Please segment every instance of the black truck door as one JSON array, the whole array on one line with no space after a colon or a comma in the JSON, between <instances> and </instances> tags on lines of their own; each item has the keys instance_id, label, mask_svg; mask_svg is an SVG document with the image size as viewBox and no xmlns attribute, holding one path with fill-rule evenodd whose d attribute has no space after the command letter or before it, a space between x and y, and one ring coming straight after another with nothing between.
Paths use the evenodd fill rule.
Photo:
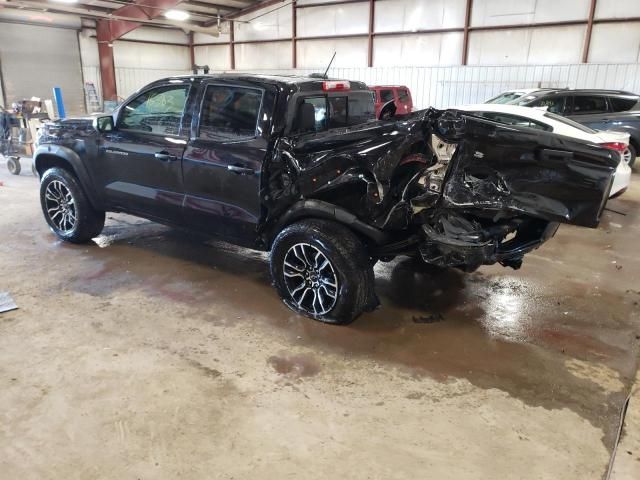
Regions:
<instances>
[{"instance_id":1,"label":"black truck door","mask_svg":"<svg viewBox=\"0 0 640 480\"><path fill-rule=\"evenodd\" d=\"M183 168L185 192L184 212L185 220L188 224L201 230L231 239L240 244L253 245L256 238L256 230L261 212L261 204L259 196L261 169L268 150L269 120L267 111L271 111L274 98L273 94L255 86L217 81L202 84L198 104L199 112L193 115L191 137L183 158Z\"/></svg>"},{"instance_id":2,"label":"black truck door","mask_svg":"<svg viewBox=\"0 0 640 480\"><path fill-rule=\"evenodd\" d=\"M182 131L183 116L190 89L190 80L172 80L164 84L156 85L142 92L120 108L114 131L102 134L95 170L97 184L104 190L108 207L178 224L182 223L182 206L184 195L181 161L188 137Z\"/></svg>"}]
</instances>

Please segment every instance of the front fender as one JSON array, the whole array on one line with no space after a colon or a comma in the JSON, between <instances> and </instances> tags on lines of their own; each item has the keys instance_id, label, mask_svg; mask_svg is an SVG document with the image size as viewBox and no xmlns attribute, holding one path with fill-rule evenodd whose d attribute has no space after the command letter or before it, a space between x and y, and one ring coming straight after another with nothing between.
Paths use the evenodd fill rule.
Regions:
<instances>
[{"instance_id":1,"label":"front fender","mask_svg":"<svg viewBox=\"0 0 640 480\"><path fill-rule=\"evenodd\" d=\"M89 200L94 208L99 209L104 209L103 199L97 190L86 166L77 152L67 146L52 144L45 144L39 146L36 150L33 157L36 169L41 175L48 167L57 166L70 169L76 176L79 180Z\"/></svg>"}]
</instances>

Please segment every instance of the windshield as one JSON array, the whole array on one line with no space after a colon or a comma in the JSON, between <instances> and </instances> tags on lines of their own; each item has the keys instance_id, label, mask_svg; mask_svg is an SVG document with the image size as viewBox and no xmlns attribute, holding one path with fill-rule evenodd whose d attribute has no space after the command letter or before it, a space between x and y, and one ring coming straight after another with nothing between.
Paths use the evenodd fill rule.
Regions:
<instances>
[{"instance_id":1,"label":"windshield","mask_svg":"<svg viewBox=\"0 0 640 480\"><path fill-rule=\"evenodd\" d=\"M511 92L506 92L499 95L485 102L485 103L490 104L505 104L517 99L523 96L524 92L509 91Z\"/></svg>"},{"instance_id":2,"label":"windshield","mask_svg":"<svg viewBox=\"0 0 640 480\"><path fill-rule=\"evenodd\" d=\"M596 131L574 121L556 114L549 112L545 112L544 116L551 119L578 129L585 133L592 134L596 134Z\"/></svg>"}]
</instances>

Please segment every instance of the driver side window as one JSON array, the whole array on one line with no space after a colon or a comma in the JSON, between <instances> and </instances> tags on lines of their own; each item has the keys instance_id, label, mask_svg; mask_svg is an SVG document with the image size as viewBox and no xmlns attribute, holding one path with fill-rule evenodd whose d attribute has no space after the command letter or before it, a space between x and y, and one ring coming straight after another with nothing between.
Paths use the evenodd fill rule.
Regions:
<instances>
[{"instance_id":1,"label":"driver side window","mask_svg":"<svg viewBox=\"0 0 640 480\"><path fill-rule=\"evenodd\" d=\"M148 90L134 99L122 108L117 127L119 130L134 131L163 135L179 135L180 127L188 93L188 85L169 85Z\"/></svg>"}]
</instances>

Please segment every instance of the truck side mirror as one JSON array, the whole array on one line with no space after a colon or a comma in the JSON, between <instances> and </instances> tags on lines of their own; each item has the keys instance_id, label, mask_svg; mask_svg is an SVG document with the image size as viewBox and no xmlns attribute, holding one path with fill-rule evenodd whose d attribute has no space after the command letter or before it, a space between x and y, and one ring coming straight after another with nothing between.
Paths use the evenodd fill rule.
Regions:
<instances>
[{"instance_id":1,"label":"truck side mirror","mask_svg":"<svg viewBox=\"0 0 640 480\"><path fill-rule=\"evenodd\" d=\"M97 131L101 133L105 133L112 132L114 128L113 116L103 116L101 117L97 117L94 121L94 127Z\"/></svg>"}]
</instances>

